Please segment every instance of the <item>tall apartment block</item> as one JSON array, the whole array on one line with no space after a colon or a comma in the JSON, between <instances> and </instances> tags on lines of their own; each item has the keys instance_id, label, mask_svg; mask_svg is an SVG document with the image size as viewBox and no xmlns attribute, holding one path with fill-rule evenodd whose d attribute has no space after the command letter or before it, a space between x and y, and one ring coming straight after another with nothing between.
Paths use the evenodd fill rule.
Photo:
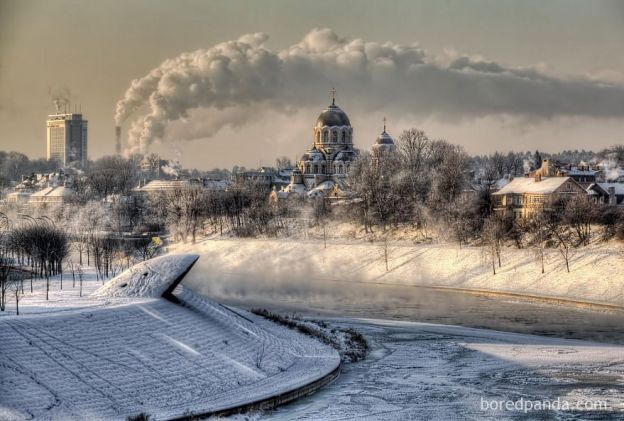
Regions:
<instances>
[{"instance_id":1,"label":"tall apartment block","mask_svg":"<svg viewBox=\"0 0 624 421\"><path fill-rule=\"evenodd\" d=\"M66 166L75 162L84 167L87 159L87 120L83 119L82 114L72 113L56 113L58 114L49 115L47 121L47 158L57 160L61 166Z\"/></svg>"}]
</instances>

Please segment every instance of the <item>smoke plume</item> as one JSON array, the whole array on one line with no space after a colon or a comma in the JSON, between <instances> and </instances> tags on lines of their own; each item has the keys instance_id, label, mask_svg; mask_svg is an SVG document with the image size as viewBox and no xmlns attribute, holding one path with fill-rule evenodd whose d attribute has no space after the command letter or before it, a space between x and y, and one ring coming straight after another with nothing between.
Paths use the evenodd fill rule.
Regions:
<instances>
[{"instance_id":1,"label":"smoke plume","mask_svg":"<svg viewBox=\"0 0 624 421\"><path fill-rule=\"evenodd\" d=\"M360 39L343 39L330 29L314 29L299 42L280 51L272 51L265 44L267 36L261 33L244 35L237 40L221 43L209 48L186 53L166 61L145 76L133 81L116 108L115 122L119 127L146 106L148 111L131 123L128 133L128 153L146 151L154 141L165 138L167 127L171 122L190 119L196 109L212 110L218 118L208 118L202 122L204 137L211 137L226 125L239 125L267 110L290 112L302 106L323 105L322 99L333 85L338 89L338 99L347 98L358 105L358 112L380 110L420 116L432 116L448 120L457 120L493 115L514 115L529 118L547 119L559 116L583 116L605 118L624 116L624 85L604 82L583 76L564 78L550 75L536 67L517 68L456 53L451 57L433 55L416 44L404 44L371 42Z\"/></svg>"}]
</instances>

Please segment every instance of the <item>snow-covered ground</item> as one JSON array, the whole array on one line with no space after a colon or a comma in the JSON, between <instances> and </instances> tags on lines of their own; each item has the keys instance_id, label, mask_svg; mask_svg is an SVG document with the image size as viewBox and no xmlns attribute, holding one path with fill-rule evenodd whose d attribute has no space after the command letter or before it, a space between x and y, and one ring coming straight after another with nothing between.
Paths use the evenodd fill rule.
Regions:
<instances>
[{"instance_id":1,"label":"snow-covered ground","mask_svg":"<svg viewBox=\"0 0 624 421\"><path fill-rule=\"evenodd\" d=\"M312 396L265 414L254 414L250 419L297 420L398 420L521 419L525 420L544 419L624 419L624 347L584 341L557 339L460 327L395 321L334 319L329 325L354 328L364 334L372 349L366 360L344 366L343 374L329 387ZM558 401L559 410L536 410L537 405L556 407ZM501 408L501 403L515 406L509 410Z\"/></svg>"},{"instance_id":2,"label":"snow-covered ground","mask_svg":"<svg viewBox=\"0 0 624 421\"><path fill-rule=\"evenodd\" d=\"M117 298L115 293L105 294L106 286L93 297L78 297L77 289L66 280L62 293L57 279L52 279L51 301L45 302L45 283L38 280L36 293L23 299L20 316L6 315L0 319L0 419L40 419L79 420L121 419L144 412L161 419L228 408L297 388L325 376L339 366L339 356L333 349L312 339L241 310L233 310L181 288L175 293L183 306L160 298L129 297ZM90 278L83 283L83 292L92 291L102 284Z\"/></svg>"},{"instance_id":3,"label":"snow-covered ground","mask_svg":"<svg viewBox=\"0 0 624 421\"><path fill-rule=\"evenodd\" d=\"M325 249L322 240L264 240L213 238L193 246L180 246L180 250L190 250L203 256L199 263L208 282L223 282L224 287L238 279L253 279L258 283L280 287L285 284L303 291L311 285L326 287L333 283L375 283L460 288L493 291L603 303L624 306L624 254L620 245L610 244L594 245L577 249L570 262L571 272L567 273L561 257L556 250L549 250L546 259L546 272L542 274L533 250L503 249L501 266L493 276L490 264L479 247L462 247L451 244L411 244L404 242L390 242L388 248L388 272L385 265L383 242L331 239ZM351 285L352 290L357 291L357 285Z\"/></svg>"}]
</instances>

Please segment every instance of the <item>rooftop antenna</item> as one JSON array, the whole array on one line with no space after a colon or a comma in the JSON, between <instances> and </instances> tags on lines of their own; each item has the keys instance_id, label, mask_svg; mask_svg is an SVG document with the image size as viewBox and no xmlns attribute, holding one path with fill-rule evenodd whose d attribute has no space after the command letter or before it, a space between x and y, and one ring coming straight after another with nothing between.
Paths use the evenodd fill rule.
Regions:
<instances>
[{"instance_id":1,"label":"rooftop antenna","mask_svg":"<svg viewBox=\"0 0 624 421\"><path fill-rule=\"evenodd\" d=\"M333 86L331 90L330 93L331 91L332 101L332 105L335 106L335 97L336 91L334 87Z\"/></svg>"},{"instance_id":2,"label":"rooftop antenna","mask_svg":"<svg viewBox=\"0 0 624 421\"><path fill-rule=\"evenodd\" d=\"M386 123L387 121L385 116L384 115L383 122L383 132L386 132Z\"/></svg>"}]
</instances>

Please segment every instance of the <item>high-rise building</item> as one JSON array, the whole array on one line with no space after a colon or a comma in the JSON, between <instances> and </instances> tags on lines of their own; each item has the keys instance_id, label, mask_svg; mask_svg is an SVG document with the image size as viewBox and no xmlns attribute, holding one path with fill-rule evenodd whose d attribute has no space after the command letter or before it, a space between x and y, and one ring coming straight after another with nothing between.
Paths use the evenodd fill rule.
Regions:
<instances>
[{"instance_id":1,"label":"high-rise building","mask_svg":"<svg viewBox=\"0 0 624 421\"><path fill-rule=\"evenodd\" d=\"M61 166L65 166L71 163L77 163L81 166L85 165L87 158L87 120L83 120L82 114L72 113L56 113L58 114L49 115L47 121L47 158L57 160Z\"/></svg>"}]
</instances>

